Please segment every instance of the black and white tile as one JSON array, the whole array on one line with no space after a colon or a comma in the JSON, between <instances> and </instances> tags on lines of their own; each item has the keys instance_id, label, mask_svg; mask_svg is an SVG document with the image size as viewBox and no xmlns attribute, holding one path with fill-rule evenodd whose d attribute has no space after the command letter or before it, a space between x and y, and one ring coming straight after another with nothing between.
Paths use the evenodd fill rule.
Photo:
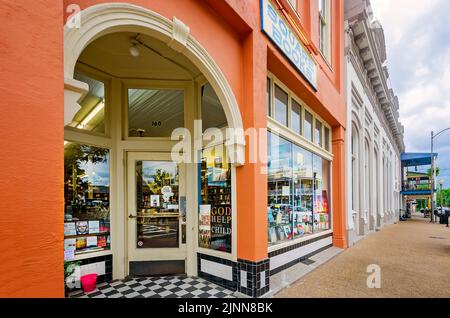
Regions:
<instances>
[{"instance_id":1,"label":"black and white tile","mask_svg":"<svg viewBox=\"0 0 450 318\"><path fill-rule=\"evenodd\" d=\"M201 278L195 278L176 276L168 277L131 278L124 280L119 280L98 285L97 289L89 293L85 293L81 291L71 293L68 297L79 298L234 298L234 292L207 281Z\"/></svg>"}]
</instances>

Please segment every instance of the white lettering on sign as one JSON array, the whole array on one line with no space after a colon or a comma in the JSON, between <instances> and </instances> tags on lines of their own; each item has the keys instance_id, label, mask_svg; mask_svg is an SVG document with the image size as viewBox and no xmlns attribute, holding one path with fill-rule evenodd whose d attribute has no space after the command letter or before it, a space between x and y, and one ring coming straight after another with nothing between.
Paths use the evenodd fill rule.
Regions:
<instances>
[{"instance_id":1,"label":"white lettering on sign","mask_svg":"<svg viewBox=\"0 0 450 318\"><path fill-rule=\"evenodd\" d=\"M270 0L261 0L261 26L262 30L304 77L316 90L317 88L317 64L309 53L305 48L295 33L284 19L275 8Z\"/></svg>"}]
</instances>

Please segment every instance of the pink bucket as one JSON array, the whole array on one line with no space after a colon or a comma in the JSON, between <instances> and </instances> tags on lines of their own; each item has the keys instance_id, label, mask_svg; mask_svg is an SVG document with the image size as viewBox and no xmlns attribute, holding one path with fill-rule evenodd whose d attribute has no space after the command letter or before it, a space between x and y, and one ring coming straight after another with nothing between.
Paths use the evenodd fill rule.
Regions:
<instances>
[{"instance_id":1,"label":"pink bucket","mask_svg":"<svg viewBox=\"0 0 450 318\"><path fill-rule=\"evenodd\" d=\"M91 292L96 289L97 274L89 274L85 275L80 278L82 286L84 292Z\"/></svg>"}]
</instances>

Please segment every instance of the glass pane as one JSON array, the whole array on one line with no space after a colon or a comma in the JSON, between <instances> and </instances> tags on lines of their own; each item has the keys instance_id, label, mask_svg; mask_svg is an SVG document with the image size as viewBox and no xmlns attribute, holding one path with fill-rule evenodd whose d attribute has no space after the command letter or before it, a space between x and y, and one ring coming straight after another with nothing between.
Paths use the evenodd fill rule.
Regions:
<instances>
[{"instance_id":1,"label":"glass pane","mask_svg":"<svg viewBox=\"0 0 450 318\"><path fill-rule=\"evenodd\" d=\"M322 123L318 120L316 120L315 126L315 130L314 141L317 145L322 146Z\"/></svg>"},{"instance_id":2,"label":"glass pane","mask_svg":"<svg viewBox=\"0 0 450 318\"><path fill-rule=\"evenodd\" d=\"M64 150L64 214L65 260L72 260L75 255L103 250L110 249L110 180L109 149L100 148L65 141Z\"/></svg>"},{"instance_id":3,"label":"glass pane","mask_svg":"<svg viewBox=\"0 0 450 318\"><path fill-rule=\"evenodd\" d=\"M221 145L214 147L202 150L202 161L200 165L200 187L199 228L199 247L230 253L232 252L232 217L231 194L231 168L225 146Z\"/></svg>"},{"instance_id":4,"label":"glass pane","mask_svg":"<svg viewBox=\"0 0 450 318\"><path fill-rule=\"evenodd\" d=\"M284 139L269 132L268 139L268 221L269 225L268 232L269 245L274 245L292 239L293 235L292 230L292 144Z\"/></svg>"},{"instance_id":5,"label":"glass pane","mask_svg":"<svg viewBox=\"0 0 450 318\"><path fill-rule=\"evenodd\" d=\"M177 128L184 127L184 92L179 90L128 89L128 109L129 137L170 137L173 130Z\"/></svg>"},{"instance_id":6,"label":"glass pane","mask_svg":"<svg viewBox=\"0 0 450 318\"><path fill-rule=\"evenodd\" d=\"M301 134L301 107L296 101L292 99L292 103L291 120L291 129L298 133L299 134Z\"/></svg>"},{"instance_id":7,"label":"glass pane","mask_svg":"<svg viewBox=\"0 0 450 318\"><path fill-rule=\"evenodd\" d=\"M170 162L142 161L136 161L136 186L137 220L137 248L175 248L179 246L179 183L178 167L176 163Z\"/></svg>"},{"instance_id":8,"label":"glass pane","mask_svg":"<svg viewBox=\"0 0 450 318\"><path fill-rule=\"evenodd\" d=\"M304 129L304 137L309 140L312 141L312 137L313 121L313 116L309 112L305 110L305 119L304 124L305 122Z\"/></svg>"},{"instance_id":9,"label":"glass pane","mask_svg":"<svg viewBox=\"0 0 450 318\"><path fill-rule=\"evenodd\" d=\"M330 229L330 209L329 205L330 183L330 163L327 161L316 155L314 155L313 159L314 185L314 233L324 231Z\"/></svg>"},{"instance_id":10,"label":"glass pane","mask_svg":"<svg viewBox=\"0 0 450 318\"><path fill-rule=\"evenodd\" d=\"M294 144L293 155L294 195L293 231L294 238L302 237L313 233L313 216L312 212L313 204L313 154L310 152Z\"/></svg>"},{"instance_id":11,"label":"glass pane","mask_svg":"<svg viewBox=\"0 0 450 318\"><path fill-rule=\"evenodd\" d=\"M325 128L325 150L330 151L330 129L326 127Z\"/></svg>"},{"instance_id":12,"label":"glass pane","mask_svg":"<svg viewBox=\"0 0 450 318\"><path fill-rule=\"evenodd\" d=\"M227 126L227 120L222 106L215 92L210 84L207 84L202 87L202 99L201 104L202 122L203 132L209 128L222 128Z\"/></svg>"},{"instance_id":13,"label":"glass pane","mask_svg":"<svg viewBox=\"0 0 450 318\"><path fill-rule=\"evenodd\" d=\"M105 90L104 83L89 77L75 70L74 78L89 85L89 90L86 96L81 101L79 104L82 108L78 109L74 109L75 114L71 122L67 126L83 130L104 134L105 132Z\"/></svg>"},{"instance_id":14,"label":"glass pane","mask_svg":"<svg viewBox=\"0 0 450 318\"><path fill-rule=\"evenodd\" d=\"M275 114L275 120L284 125L287 126L288 100L288 94L276 85L275 86L275 110L274 108Z\"/></svg>"},{"instance_id":15,"label":"glass pane","mask_svg":"<svg viewBox=\"0 0 450 318\"><path fill-rule=\"evenodd\" d=\"M268 77L267 79L266 94L267 111L267 115L269 116L272 116L271 109L271 81Z\"/></svg>"}]
</instances>

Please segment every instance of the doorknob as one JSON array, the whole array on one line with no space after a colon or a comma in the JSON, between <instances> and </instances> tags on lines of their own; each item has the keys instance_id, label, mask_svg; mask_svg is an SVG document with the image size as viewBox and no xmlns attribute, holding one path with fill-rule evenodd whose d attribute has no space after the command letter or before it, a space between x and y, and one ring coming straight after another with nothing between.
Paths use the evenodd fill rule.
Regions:
<instances>
[{"instance_id":1,"label":"doorknob","mask_svg":"<svg viewBox=\"0 0 450 318\"><path fill-rule=\"evenodd\" d=\"M129 217L130 219L134 219L138 217L137 216L130 214Z\"/></svg>"}]
</instances>

